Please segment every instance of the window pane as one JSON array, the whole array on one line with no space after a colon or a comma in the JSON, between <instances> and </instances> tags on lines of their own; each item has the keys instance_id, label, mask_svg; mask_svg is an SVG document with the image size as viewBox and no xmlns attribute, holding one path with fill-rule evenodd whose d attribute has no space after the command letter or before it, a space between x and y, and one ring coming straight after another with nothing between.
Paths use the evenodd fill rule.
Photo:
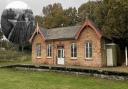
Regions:
<instances>
[{"instance_id":1,"label":"window pane","mask_svg":"<svg viewBox=\"0 0 128 89\"><path fill-rule=\"evenodd\" d=\"M51 57L52 49L52 48L51 44L48 44L47 47L47 56L50 57Z\"/></svg>"},{"instance_id":2,"label":"window pane","mask_svg":"<svg viewBox=\"0 0 128 89\"><path fill-rule=\"evenodd\" d=\"M92 56L92 43L88 42L85 44L85 46L86 58L91 58Z\"/></svg>"},{"instance_id":3,"label":"window pane","mask_svg":"<svg viewBox=\"0 0 128 89\"><path fill-rule=\"evenodd\" d=\"M73 52L71 52L71 57L73 57Z\"/></svg>"},{"instance_id":4,"label":"window pane","mask_svg":"<svg viewBox=\"0 0 128 89\"><path fill-rule=\"evenodd\" d=\"M77 47L75 43L72 43L71 46L71 57L77 57Z\"/></svg>"},{"instance_id":5,"label":"window pane","mask_svg":"<svg viewBox=\"0 0 128 89\"><path fill-rule=\"evenodd\" d=\"M90 54L89 56L91 59L92 55L92 48L90 46L90 53L89 51Z\"/></svg>"},{"instance_id":6,"label":"window pane","mask_svg":"<svg viewBox=\"0 0 128 89\"><path fill-rule=\"evenodd\" d=\"M88 46L86 44L86 56L88 59Z\"/></svg>"},{"instance_id":7,"label":"window pane","mask_svg":"<svg viewBox=\"0 0 128 89\"><path fill-rule=\"evenodd\" d=\"M36 56L41 56L41 44L36 44Z\"/></svg>"},{"instance_id":8,"label":"window pane","mask_svg":"<svg viewBox=\"0 0 128 89\"><path fill-rule=\"evenodd\" d=\"M92 45L93 44L89 43L89 56L91 59L92 55Z\"/></svg>"},{"instance_id":9,"label":"window pane","mask_svg":"<svg viewBox=\"0 0 128 89\"><path fill-rule=\"evenodd\" d=\"M48 45L47 47L47 51L46 49L47 55L48 56L49 55L48 52L49 48L48 50Z\"/></svg>"},{"instance_id":10,"label":"window pane","mask_svg":"<svg viewBox=\"0 0 128 89\"><path fill-rule=\"evenodd\" d=\"M51 44L49 50L49 52L50 50L49 55L51 58L52 49Z\"/></svg>"},{"instance_id":11,"label":"window pane","mask_svg":"<svg viewBox=\"0 0 128 89\"><path fill-rule=\"evenodd\" d=\"M77 48L75 43L74 46L74 57L77 57Z\"/></svg>"},{"instance_id":12,"label":"window pane","mask_svg":"<svg viewBox=\"0 0 128 89\"><path fill-rule=\"evenodd\" d=\"M61 50L58 50L58 58L62 57L61 56Z\"/></svg>"},{"instance_id":13,"label":"window pane","mask_svg":"<svg viewBox=\"0 0 128 89\"><path fill-rule=\"evenodd\" d=\"M63 54L62 53L63 56L62 57L64 58L64 50L62 50Z\"/></svg>"},{"instance_id":14,"label":"window pane","mask_svg":"<svg viewBox=\"0 0 128 89\"><path fill-rule=\"evenodd\" d=\"M73 44L71 44L71 57L73 57Z\"/></svg>"},{"instance_id":15,"label":"window pane","mask_svg":"<svg viewBox=\"0 0 128 89\"><path fill-rule=\"evenodd\" d=\"M74 52L74 57L77 57L77 52Z\"/></svg>"},{"instance_id":16,"label":"window pane","mask_svg":"<svg viewBox=\"0 0 128 89\"><path fill-rule=\"evenodd\" d=\"M38 53L39 51L38 56L41 56L41 45L39 43L39 49Z\"/></svg>"}]
</instances>

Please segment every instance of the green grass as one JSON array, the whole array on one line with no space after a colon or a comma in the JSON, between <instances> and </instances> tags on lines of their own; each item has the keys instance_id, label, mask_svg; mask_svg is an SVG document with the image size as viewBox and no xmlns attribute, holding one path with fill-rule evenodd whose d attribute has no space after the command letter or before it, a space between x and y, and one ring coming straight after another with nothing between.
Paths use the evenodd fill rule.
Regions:
<instances>
[{"instance_id":1,"label":"green grass","mask_svg":"<svg viewBox=\"0 0 128 89\"><path fill-rule=\"evenodd\" d=\"M31 60L31 53L26 52L22 53L24 52L20 52L15 50L3 50L5 51L0 50L0 66L5 65L18 64L22 64L26 63L31 64L32 63Z\"/></svg>"},{"instance_id":2,"label":"green grass","mask_svg":"<svg viewBox=\"0 0 128 89\"><path fill-rule=\"evenodd\" d=\"M16 64L33 64L31 60L32 59L27 59L29 60L20 61L22 60L11 61L1 62L0 60L0 66L15 65Z\"/></svg>"},{"instance_id":3,"label":"green grass","mask_svg":"<svg viewBox=\"0 0 128 89\"><path fill-rule=\"evenodd\" d=\"M46 72L28 71L24 71L12 69L0 69L0 89L128 89L128 81L124 81L110 80L102 79L93 77L85 76L79 76L68 74L59 73L51 72Z\"/></svg>"}]
</instances>

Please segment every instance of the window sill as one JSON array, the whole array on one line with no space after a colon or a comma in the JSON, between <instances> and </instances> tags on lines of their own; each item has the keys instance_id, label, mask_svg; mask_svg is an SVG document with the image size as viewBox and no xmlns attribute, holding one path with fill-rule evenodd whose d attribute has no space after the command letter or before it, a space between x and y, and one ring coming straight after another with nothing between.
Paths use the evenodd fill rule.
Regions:
<instances>
[{"instance_id":1,"label":"window sill","mask_svg":"<svg viewBox=\"0 0 128 89\"><path fill-rule=\"evenodd\" d=\"M94 58L85 58L85 60L90 61L94 60L92 59Z\"/></svg>"},{"instance_id":2,"label":"window sill","mask_svg":"<svg viewBox=\"0 0 128 89\"><path fill-rule=\"evenodd\" d=\"M47 57L45 58L51 59L53 57Z\"/></svg>"},{"instance_id":3,"label":"window sill","mask_svg":"<svg viewBox=\"0 0 128 89\"><path fill-rule=\"evenodd\" d=\"M77 57L71 57L72 60L77 60Z\"/></svg>"},{"instance_id":4,"label":"window sill","mask_svg":"<svg viewBox=\"0 0 128 89\"><path fill-rule=\"evenodd\" d=\"M35 58L40 59L42 57L37 57Z\"/></svg>"}]
</instances>

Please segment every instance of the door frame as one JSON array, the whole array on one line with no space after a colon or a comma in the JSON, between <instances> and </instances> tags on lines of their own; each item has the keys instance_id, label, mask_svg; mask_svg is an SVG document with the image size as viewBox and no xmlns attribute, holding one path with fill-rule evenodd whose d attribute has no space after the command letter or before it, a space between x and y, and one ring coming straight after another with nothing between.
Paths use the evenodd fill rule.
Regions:
<instances>
[{"instance_id":1,"label":"door frame","mask_svg":"<svg viewBox=\"0 0 128 89\"><path fill-rule=\"evenodd\" d=\"M64 65L65 64L65 58L64 58L65 53L64 53L64 48L62 47L61 48L57 48L57 63L58 65ZM60 51L60 52L59 52ZM60 54L59 54L60 53Z\"/></svg>"},{"instance_id":2,"label":"door frame","mask_svg":"<svg viewBox=\"0 0 128 89\"><path fill-rule=\"evenodd\" d=\"M108 48L106 49L107 53L106 51L107 57L107 66L113 66L113 57L112 48Z\"/></svg>"}]
</instances>

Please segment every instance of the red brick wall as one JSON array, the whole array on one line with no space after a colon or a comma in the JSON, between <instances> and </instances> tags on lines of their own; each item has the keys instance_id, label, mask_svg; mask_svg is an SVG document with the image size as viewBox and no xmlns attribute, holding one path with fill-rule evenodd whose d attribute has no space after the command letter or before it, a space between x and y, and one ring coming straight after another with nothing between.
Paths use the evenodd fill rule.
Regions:
<instances>
[{"instance_id":1,"label":"red brick wall","mask_svg":"<svg viewBox=\"0 0 128 89\"><path fill-rule=\"evenodd\" d=\"M57 45L62 45L64 46L65 58L65 65L70 65L87 66L96 67L100 67L104 65L104 60L102 60L103 58L102 54L102 50L101 39L99 39L97 35L94 30L93 30L90 28L85 28L81 33L78 39L79 40L54 40L45 42L44 40L39 34L35 36L32 44L32 59L33 63L42 64L40 63L45 64L56 64L57 50ZM93 48L92 52L93 52L92 56L92 60L87 60L85 57L85 42L87 41L91 41L92 43L92 50ZM77 44L77 59L71 59L71 54L70 47L72 42L76 42ZM42 45L41 57L40 59L35 57L35 47L36 43L41 43ZM46 56L46 52L47 44L50 43L53 45L52 50L52 56L51 58L47 58Z\"/></svg>"},{"instance_id":2,"label":"red brick wall","mask_svg":"<svg viewBox=\"0 0 128 89\"><path fill-rule=\"evenodd\" d=\"M100 66L102 66L102 62L101 49L101 41L98 37L94 30L93 30L89 28L86 28L82 31L84 32L81 32L80 36L76 42L77 42L78 51L77 54L78 52L77 60L71 60L69 57L68 64L78 65L85 66L102 67ZM92 55L92 59L90 60L86 59L85 56L85 42L87 41L91 41L92 43L92 50L93 54Z\"/></svg>"}]
</instances>

